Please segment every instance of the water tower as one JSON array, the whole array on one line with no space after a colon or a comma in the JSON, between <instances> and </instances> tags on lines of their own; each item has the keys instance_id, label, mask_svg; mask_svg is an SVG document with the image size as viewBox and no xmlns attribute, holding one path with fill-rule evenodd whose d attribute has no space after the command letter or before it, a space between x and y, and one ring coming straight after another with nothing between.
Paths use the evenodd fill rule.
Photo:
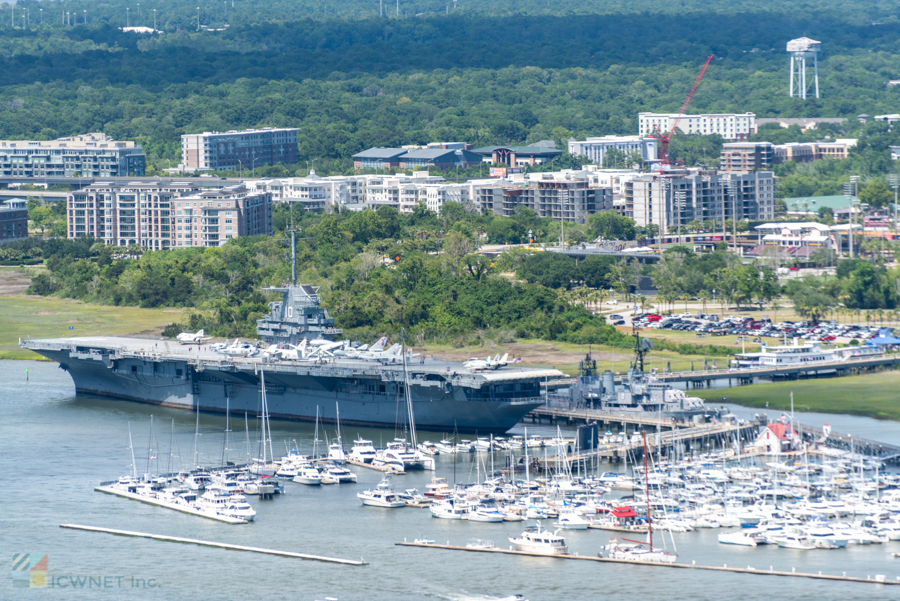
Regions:
<instances>
[{"instance_id":1,"label":"water tower","mask_svg":"<svg viewBox=\"0 0 900 601\"><path fill-rule=\"evenodd\" d=\"M807 79L807 59L811 58L813 63L815 91L815 98L819 98L819 89L817 65L817 54L822 42L803 37L789 41L787 45L787 50L791 55L790 96L806 99L808 90Z\"/></svg>"}]
</instances>

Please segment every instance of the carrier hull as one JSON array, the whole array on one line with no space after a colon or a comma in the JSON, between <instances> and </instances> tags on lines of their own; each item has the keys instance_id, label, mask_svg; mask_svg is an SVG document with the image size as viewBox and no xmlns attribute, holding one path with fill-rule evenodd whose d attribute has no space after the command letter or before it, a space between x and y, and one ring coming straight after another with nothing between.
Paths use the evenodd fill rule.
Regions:
<instances>
[{"instance_id":1,"label":"carrier hull","mask_svg":"<svg viewBox=\"0 0 900 601\"><path fill-rule=\"evenodd\" d=\"M265 371L268 412L273 418L310 421L335 421L338 403L342 423L392 427L407 420L404 385L408 381L417 429L503 434L516 424L525 414L544 403L540 385L544 379L562 374L554 370L531 370L512 368L484 373L468 371L460 364L437 361L417 362L404 373L402 364L339 360L323 363L281 361L265 362L259 359L226 358L198 347L176 348L170 343L148 340L112 338L85 338L25 341L23 346L59 363L72 377L77 393L200 411L258 414L261 409L260 372Z\"/></svg>"}]
</instances>

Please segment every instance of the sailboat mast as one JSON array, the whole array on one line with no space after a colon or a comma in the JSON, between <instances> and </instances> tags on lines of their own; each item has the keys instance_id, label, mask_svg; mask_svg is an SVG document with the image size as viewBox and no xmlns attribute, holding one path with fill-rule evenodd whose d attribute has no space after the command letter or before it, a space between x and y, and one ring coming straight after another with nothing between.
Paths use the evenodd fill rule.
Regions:
<instances>
[{"instance_id":1,"label":"sailboat mast","mask_svg":"<svg viewBox=\"0 0 900 601\"><path fill-rule=\"evenodd\" d=\"M414 449L417 448L417 441L412 402L407 367L407 351L405 345L405 329L401 329L401 341L403 361L404 381L404 389L407 402L408 418L412 445Z\"/></svg>"},{"instance_id":2,"label":"sailboat mast","mask_svg":"<svg viewBox=\"0 0 900 601\"><path fill-rule=\"evenodd\" d=\"M642 432L643 437L644 455L645 480L647 500L647 517L649 541L650 551L652 552L653 548L652 537L652 521L650 509L649 481L648 458L648 452L646 438L646 432Z\"/></svg>"},{"instance_id":3,"label":"sailboat mast","mask_svg":"<svg viewBox=\"0 0 900 601\"><path fill-rule=\"evenodd\" d=\"M193 458L194 468L198 467L198 447L199 425L199 399L197 399L196 420L195 428L194 447Z\"/></svg>"},{"instance_id":4,"label":"sailboat mast","mask_svg":"<svg viewBox=\"0 0 900 601\"><path fill-rule=\"evenodd\" d=\"M223 451L222 460L221 464L223 468L227 465L227 454L228 434L230 431L229 425L230 407L230 399L226 394L226 425L224 435Z\"/></svg>"},{"instance_id":5,"label":"sailboat mast","mask_svg":"<svg viewBox=\"0 0 900 601\"><path fill-rule=\"evenodd\" d=\"M524 429L524 435L523 444L524 452L525 468L526 484L530 479L529 471L528 450L527 452L528 445L527 426Z\"/></svg>"},{"instance_id":6,"label":"sailboat mast","mask_svg":"<svg viewBox=\"0 0 900 601\"><path fill-rule=\"evenodd\" d=\"M150 420L150 431L148 439L148 450L147 469L146 473L149 474L151 473L151 462L153 457L152 450L153 428L153 416L151 413Z\"/></svg>"},{"instance_id":7,"label":"sailboat mast","mask_svg":"<svg viewBox=\"0 0 900 601\"><path fill-rule=\"evenodd\" d=\"M130 422L128 422L129 442L129 448L131 453L132 465L133 476L136 480L137 477L136 468L136 463L134 453L132 437L130 427Z\"/></svg>"}]
</instances>

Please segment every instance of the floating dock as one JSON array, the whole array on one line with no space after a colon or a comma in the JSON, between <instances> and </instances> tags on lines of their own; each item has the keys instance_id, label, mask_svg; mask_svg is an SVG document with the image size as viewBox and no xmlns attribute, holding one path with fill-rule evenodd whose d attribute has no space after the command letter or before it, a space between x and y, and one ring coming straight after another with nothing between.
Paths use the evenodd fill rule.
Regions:
<instances>
[{"instance_id":1,"label":"floating dock","mask_svg":"<svg viewBox=\"0 0 900 601\"><path fill-rule=\"evenodd\" d=\"M247 524L247 520L216 514L205 513L188 506L181 505L139 495L108 486L97 486L94 490L102 493L114 495L182 512L187 514L232 524Z\"/></svg>"},{"instance_id":2,"label":"floating dock","mask_svg":"<svg viewBox=\"0 0 900 601\"><path fill-rule=\"evenodd\" d=\"M428 543L400 542L396 546L428 548L448 550L487 553L494 553L554 559L590 561L601 563L610 563L624 565L632 565L715 571L746 574L804 578L842 582L894 585L900 585L900 577L895 580L888 580L884 575L877 575L873 578L866 578L795 572L789 572L769 570L759 570L749 566L745 568L736 568L725 565L721 567L690 564L627 560L585 555L549 555L509 549L466 547Z\"/></svg>"},{"instance_id":3,"label":"floating dock","mask_svg":"<svg viewBox=\"0 0 900 601\"><path fill-rule=\"evenodd\" d=\"M372 464L354 460L347 458L345 462L355 466L374 470L393 475L405 475L405 471L401 471L395 470L389 467L381 466L376 466Z\"/></svg>"},{"instance_id":4,"label":"floating dock","mask_svg":"<svg viewBox=\"0 0 900 601\"><path fill-rule=\"evenodd\" d=\"M96 532L123 536L145 538L167 542L199 545L225 549L258 553L301 559L358 566L368 565L366 562L306 554L223 543L178 537L130 531L71 524L61 524L60 528L92 532Z\"/></svg>"}]
</instances>

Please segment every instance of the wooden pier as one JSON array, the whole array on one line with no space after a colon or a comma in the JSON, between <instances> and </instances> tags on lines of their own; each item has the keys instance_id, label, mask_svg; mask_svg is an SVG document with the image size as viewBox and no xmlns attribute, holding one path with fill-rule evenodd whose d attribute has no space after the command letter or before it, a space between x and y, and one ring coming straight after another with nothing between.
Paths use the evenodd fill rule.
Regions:
<instances>
[{"instance_id":1,"label":"wooden pier","mask_svg":"<svg viewBox=\"0 0 900 601\"><path fill-rule=\"evenodd\" d=\"M357 566L367 565L366 562L306 554L223 543L178 537L130 531L71 524L61 524L60 528L122 536L144 538L168 542L172 542L220 548L224 549L260 553L285 557Z\"/></svg>"},{"instance_id":2,"label":"wooden pier","mask_svg":"<svg viewBox=\"0 0 900 601\"><path fill-rule=\"evenodd\" d=\"M439 549L445 550L503 554L550 559L587 561L601 563L682 569L689 569L748 574L758 576L773 576L803 578L841 582L892 585L900 585L900 576L895 580L888 580L884 575L877 575L873 578L868 578L806 573L793 571L789 572L757 569L750 566L744 568L728 567L726 563L722 567L679 563L669 563L616 559L585 555L549 555L509 549L466 547L428 543L417 543L401 542L395 545L400 546Z\"/></svg>"},{"instance_id":3,"label":"wooden pier","mask_svg":"<svg viewBox=\"0 0 900 601\"><path fill-rule=\"evenodd\" d=\"M648 433L646 438L648 450L651 454L656 453L665 456L679 445L683 445L688 451L693 445L699 449L708 450L704 443L720 447L736 438L745 441L757 438L758 425L754 423L717 422L656 433ZM583 469L587 469L594 460L621 461L626 457L642 458L644 451L643 441L629 441L625 444L611 445L601 445L597 449L544 457L534 456L529 466L540 471L553 472L567 464L569 469L575 470L580 462Z\"/></svg>"}]
</instances>

